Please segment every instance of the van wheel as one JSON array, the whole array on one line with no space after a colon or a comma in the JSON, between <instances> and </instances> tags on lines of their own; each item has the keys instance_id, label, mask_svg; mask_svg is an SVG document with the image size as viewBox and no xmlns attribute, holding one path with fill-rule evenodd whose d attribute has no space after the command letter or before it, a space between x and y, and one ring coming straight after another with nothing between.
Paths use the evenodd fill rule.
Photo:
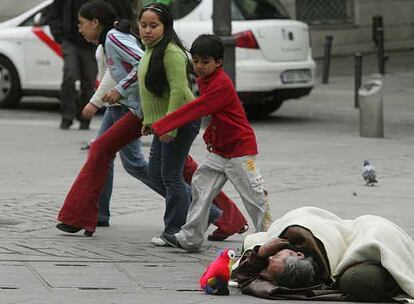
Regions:
<instances>
[{"instance_id":1,"label":"van wheel","mask_svg":"<svg viewBox=\"0 0 414 304\"><path fill-rule=\"evenodd\" d=\"M283 101L272 98L274 99L268 100L262 104L245 105L244 107L249 118L264 118L280 108L283 103Z\"/></svg>"},{"instance_id":2,"label":"van wheel","mask_svg":"<svg viewBox=\"0 0 414 304\"><path fill-rule=\"evenodd\" d=\"M5 57L0 56L0 107L5 108L11 108L16 107L19 103L21 96L20 80L17 72L15 68L11 62Z\"/></svg>"}]
</instances>

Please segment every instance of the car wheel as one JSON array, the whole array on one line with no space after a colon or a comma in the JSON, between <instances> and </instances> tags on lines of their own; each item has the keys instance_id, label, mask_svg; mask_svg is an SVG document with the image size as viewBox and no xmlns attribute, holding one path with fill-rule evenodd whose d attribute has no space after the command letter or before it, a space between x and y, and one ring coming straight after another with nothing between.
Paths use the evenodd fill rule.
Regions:
<instances>
[{"instance_id":1,"label":"car wheel","mask_svg":"<svg viewBox=\"0 0 414 304\"><path fill-rule=\"evenodd\" d=\"M11 108L17 106L20 100L21 95L20 82L18 74L15 68L11 62L5 57L0 56L0 107L5 108Z\"/></svg>"},{"instance_id":2,"label":"car wheel","mask_svg":"<svg viewBox=\"0 0 414 304\"><path fill-rule=\"evenodd\" d=\"M264 118L268 116L272 113L280 108L283 103L283 99L282 101L275 98L270 99L272 100L268 100L261 104L256 104L246 105L244 106L247 114L249 118Z\"/></svg>"}]
</instances>

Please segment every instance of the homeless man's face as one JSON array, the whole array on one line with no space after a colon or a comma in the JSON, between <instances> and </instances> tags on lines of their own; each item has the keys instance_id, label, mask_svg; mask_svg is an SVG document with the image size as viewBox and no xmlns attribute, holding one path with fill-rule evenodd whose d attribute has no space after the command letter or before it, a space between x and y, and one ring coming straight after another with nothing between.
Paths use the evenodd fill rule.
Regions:
<instances>
[{"instance_id":1,"label":"homeless man's face","mask_svg":"<svg viewBox=\"0 0 414 304\"><path fill-rule=\"evenodd\" d=\"M306 258L302 252L298 252L290 249L283 249L276 254L268 258L269 265L268 266L267 271L270 277L271 278L275 278L279 274L281 274L284 270L286 260L288 256L295 256L302 260L302 259Z\"/></svg>"}]
</instances>

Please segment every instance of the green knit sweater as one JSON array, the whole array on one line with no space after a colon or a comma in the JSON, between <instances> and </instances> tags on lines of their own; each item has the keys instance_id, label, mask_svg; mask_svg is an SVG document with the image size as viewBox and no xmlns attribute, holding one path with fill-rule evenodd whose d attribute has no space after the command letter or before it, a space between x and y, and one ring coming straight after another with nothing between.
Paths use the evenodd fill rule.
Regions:
<instances>
[{"instance_id":1,"label":"green knit sweater","mask_svg":"<svg viewBox=\"0 0 414 304\"><path fill-rule=\"evenodd\" d=\"M150 59L153 51L153 47L147 47L145 53L140 62L138 72L139 90L141 101L141 105L144 117L143 125L150 125L161 118L170 113L175 111L179 107L195 98L191 90L188 85L187 74L187 58L181 49L174 44L170 43L165 50L164 62L166 77L169 84L169 89L161 97L157 97L146 88L145 83L145 76L147 72ZM169 135L176 136L176 130L169 133Z\"/></svg>"}]
</instances>

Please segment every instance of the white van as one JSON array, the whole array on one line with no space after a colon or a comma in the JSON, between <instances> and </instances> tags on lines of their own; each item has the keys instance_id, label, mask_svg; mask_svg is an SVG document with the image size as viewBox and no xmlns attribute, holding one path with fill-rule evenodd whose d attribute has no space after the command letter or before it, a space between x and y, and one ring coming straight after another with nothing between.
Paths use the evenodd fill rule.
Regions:
<instances>
[{"instance_id":1,"label":"white van","mask_svg":"<svg viewBox=\"0 0 414 304\"><path fill-rule=\"evenodd\" d=\"M259 115L269 114L279 108L285 100L299 97L309 94L314 85L315 67L311 52L308 26L301 22L290 19L278 0L232 0L232 29L236 39L236 88L248 113ZM60 47L53 40L48 27L42 20L52 0L46 0L34 8L10 20L0 24L0 107L12 107L17 105L21 96L30 95L58 96L62 74L62 61ZM213 0L174 0L171 9L176 19L174 28L187 47L201 33L212 33L212 24ZM144 0L144 5L153 1Z\"/></svg>"}]
</instances>

